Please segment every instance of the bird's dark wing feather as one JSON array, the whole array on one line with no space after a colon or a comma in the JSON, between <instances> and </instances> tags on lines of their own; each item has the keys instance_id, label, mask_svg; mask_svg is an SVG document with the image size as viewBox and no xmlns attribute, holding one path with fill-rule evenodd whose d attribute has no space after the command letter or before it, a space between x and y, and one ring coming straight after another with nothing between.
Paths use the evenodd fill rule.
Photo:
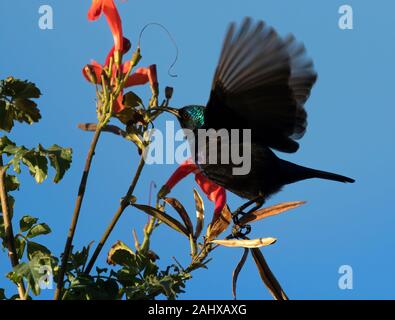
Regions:
<instances>
[{"instance_id":1,"label":"bird's dark wing feather","mask_svg":"<svg viewBox=\"0 0 395 320\"><path fill-rule=\"evenodd\" d=\"M272 148L286 152L295 152L299 145L294 139L298 139L302 137L306 129L306 120L307 116L304 105L310 94L311 89L316 79L312 61L306 57L304 46L296 42L292 35L282 39L275 30L261 22L253 24L250 19L246 18L237 32L233 23L228 30L213 81L211 94L206 110L207 127L216 129L251 128L253 137L259 137L259 141Z\"/></svg>"}]
</instances>

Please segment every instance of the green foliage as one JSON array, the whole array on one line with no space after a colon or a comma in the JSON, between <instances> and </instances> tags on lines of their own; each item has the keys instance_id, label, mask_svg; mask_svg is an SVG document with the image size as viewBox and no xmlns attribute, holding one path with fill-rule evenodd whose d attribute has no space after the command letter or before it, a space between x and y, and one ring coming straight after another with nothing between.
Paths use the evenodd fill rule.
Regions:
<instances>
[{"instance_id":1,"label":"green foliage","mask_svg":"<svg viewBox=\"0 0 395 320\"><path fill-rule=\"evenodd\" d=\"M118 284L116 280L112 278L103 278L99 276L95 277L88 275L83 274L79 274L78 276L72 279L69 279L70 285L63 296L63 300L114 300L119 298L119 289Z\"/></svg>"},{"instance_id":2,"label":"green foliage","mask_svg":"<svg viewBox=\"0 0 395 320\"><path fill-rule=\"evenodd\" d=\"M51 231L48 225L44 223L38 223L38 218L26 215L20 219L19 223L20 229L19 233L15 237L15 241L18 257L21 261L26 253L27 258L27 262L22 262L17 266L6 276L13 282L17 283L23 279L25 280L34 295L39 295L41 291L41 286L52 277L52 273L57 268L58 260L57 258L51 255L51 251L43 245L32 241L29 239L42 235L49 234ZM49 271L51 274L47 274Z\"/></svg>"},{"instance_id":3,"label":"green foliage","mask_svg":"<svg viewBox=\"0 0 395 320\"><path fill-rule=\"evenodd\" d=\"M34 295L39 295L43 286L49 281L51 281L52 271L57 264L57 259L47 254L40 251L36 251L31 257L28 262L23 262L16 266L7 276L10 280L16 283L20 282L22 279L26 280L28 286L31 290Z\"/></svg>"},{"instance_id":4,"label":"green foliage","mask_svg":"<svg viewBox=\"0 0 395 320\"><path fill-rule=\"evenodd\" d=\"M44 223L33 226L28 232L27 235L28 238L32 238L41 235L48 234L52 231L51 230L47 224Z\"/></svg>"},{"instance_id":5,"label":"green foliage","mask_svg":"<svg viewBox=\"0 0 395 320\"><path fill-rule=\"evenodd\" d=\"M121 266L119 270L113 273L118 281L122 286L121 292L125 294L126 299L136 300L143 299L153 299L158 296L163 295L169 299L176 299L178 294L182 293L185 286L185 281L191 278L190 274L186 273L177 266L173 265L169 267L164 271L159 271L158 265L156 264L157 256L151 252L139 251L135 252L120 240L109 251L107 261L109 264Z\"/></svg>"},{"instance_id":6,"label":"green foliage","mask_svg":"<svg viewBox=\"0 0 395 320\"><path fill-rule=\"evenodd\" d=\"M107 272L107 269L101 269L97 268L97 276L93 276L85 274L84 271L87 261L92 243L78 251L71 253L67 265L67 270L66 275L67 279L66 284L68 284L64 291L62 299L67 300L114 300L120 298L118 284L115 278L102 275L102 273Z\"/></svg>"},{"instance_id":7,"label":"green foliage","mask_svg":"<svg viewBox=\"0 0 395 320\"><path fill-rule=\"evenodd\" d=\"M17 177L17 176L7 174L5 178L5 183L7 191L10 192L14 191L19 189L20 183Z\"/></svg>"},{"instance_id":8,"label":"green foliage","mask_svg":"<svg viewBox=\"0 0 395 320\"><path fill-rule=\"evenodd\" d=\"M39 218L32 217L27 215L21 218L19 223L20 229L23 232L27 231L31 228L37 223L38 219Z\"/></svg>"},{"instance_id":9,"label":"green foliage","mask_svg":"<svg viewBox=\"0 0 395 320\"><path fill-rule=\"evenodd\" d=\"M34 177L37 183L41 183L48 177L48 160L56 173L54 178L54 182L57 183L62 179L65 173L70 167L72 159L72 150L69 148L63 148L55 144L46 150L41 144L36 148L30 150L23 146L18 146L7 137L3 136L0 140L0 153L11 157L9 164L13 166L14 171L19 174L21 171L21 164L25 165L29 170L30 174ZM19 187L19 184L17 180L9 178L12 189Z\"/></svg>"},{"instance_id":10,"label":"green foliage","mask_svg":"<svg viewBox=\"0 0 395 320\"><path fill-rule=\"evenodd\" d=\"M14 121L31 124L40 121L41 115L36 103L32 99L40 98L41 92L33 82L19 80L9 76L7 79L0 81L0 130L10 132L14 125Z\"/></svg>"}]
</instances>

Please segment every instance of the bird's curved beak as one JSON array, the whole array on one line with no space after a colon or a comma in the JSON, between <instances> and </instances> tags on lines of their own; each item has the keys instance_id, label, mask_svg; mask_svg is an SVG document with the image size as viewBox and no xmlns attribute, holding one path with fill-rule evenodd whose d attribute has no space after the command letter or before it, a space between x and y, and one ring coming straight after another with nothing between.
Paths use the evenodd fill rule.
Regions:
<instances>
[{"instance_id":1,"label":"bird's curved beak","mask_svg":"<svg viewBox=\"0 0 395 320\"><path fill-rule=\"evenodd\" d=\"M180 114L179 109L168 107L161 107L159 108L158 109L158 110L162 110L170 113L176 116L177 118L181 118Z\"/></svg>"}]
</instances>

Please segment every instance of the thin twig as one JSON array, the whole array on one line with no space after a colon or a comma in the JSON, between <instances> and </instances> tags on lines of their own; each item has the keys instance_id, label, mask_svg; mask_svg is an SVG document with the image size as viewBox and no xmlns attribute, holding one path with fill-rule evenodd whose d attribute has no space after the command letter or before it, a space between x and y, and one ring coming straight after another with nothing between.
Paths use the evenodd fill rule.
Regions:
<instances>
[{"instance_id":1,"label":"thin twig","mask_svg":"<svg viewBox=\"0 0 395 320\"><path fill-rule=\"evenodd\" d=\"M0 189L1 205L4 224L6 238L5 238L8 250L8 254L11 262L12 267L16 267L19 263L19 261L15 244L15 240L11 218L9 210L8 201L8 195L5 183L6 173L8 167L3 165L3 159L0 155ZM26 300L25 286L22 279L17 285L18 289L18 293L21 300Z\"/></svg>"},{"instance_id":2,"label":"thin twig","mask_svg":"<svg viewBox=\"0 0 395 320\"><path fill-rule=\"evenodd\" d=\"M103 235L92 256L85 270L85 274L89 274L93 267L97 258L99 255L104 245L115 226L124 211L129 205L129 200L133 194L133 193L138 181L145 163L145 158L144 160L145 155L144 151L143 151L134 177L130 186L125 196L122 198L121 203L113 217L113 218Z\"/></svg>"},{"instance_id":3,"label":"thin twig","mask_svg":"<svg viewBox=\"0 0 395 320\"><path fill-rule=\"evenodd\" d=\"M127 135L126 131L123 130L117 126L113 125L104 125L102 129L103 132L109 132L119 136L126 137ZM97 127L97 124L93 123L80 123L82 124L78 124L78 128L84 131L96 131Z\"/></svg>"},{"instance_id":4,"label":"thin twig","mask_svg":"<svg viewBox=\"0 0 395 320\"><path fill-rule=\"evenodd\" d=\"M61 296L61 293L63 286L64 277L69 256L71 251L73 239L78 221L79 216L81 207L83 200L86 188L87 181L89 174L92 160L95 153L96 146L100 136L101 132L101 127L97 126L87 155L85 165L80 184L76 201L73 215L66 242L58 277L57 286L54 299L59 300Z\"/></svg>"}]
</instances>

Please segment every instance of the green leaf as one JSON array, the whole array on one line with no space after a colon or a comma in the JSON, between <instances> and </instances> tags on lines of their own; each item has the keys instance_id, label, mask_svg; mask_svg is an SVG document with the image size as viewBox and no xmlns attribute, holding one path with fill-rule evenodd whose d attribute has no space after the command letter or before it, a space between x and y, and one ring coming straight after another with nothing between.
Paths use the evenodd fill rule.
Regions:
<instances>
[{"instance_id":1,"label":"green leaf","mask_svg":"<svg viewBox=\"0 0 395 320\"><path fill-rule=\"evenodd\" d=\"M37 254L27 263L23 262L18 265L14 267L13 271L6 276L15 283L17 283L23 279L24 279L28 282L29 286L35 296L39 295L41 290L40 285L43 279L44 275L43 270L48 269L52 270L51 259L50 257Z\"/></svg>"},{"instance_id":2,"label":"green leaf","mask_svg":"<svg viewBox=\"0 0 395 320\"><path fill-rule=\"evenodd\" d=\"M0 153L3 153L5 148L11 146L15 146L15 143L10 140L7 136L4 136L0 138ZM1 101L0 103L1 105Z\"/></svg>"},{"instance_id":3,"label":"green leaf","mask_svg":"<svg viewBox=\"0 0 395 320\"><path fill-rule=\"evenodd\" d=\"M7 191L10 192L14 191L19 189L20 184L18 179L17 177L13 175L9 175L7 174L5 178L5 183Z\"/></svg>"},{"instance_id":4,"label":"green leaf","mask_svg":"<svg viewBox=\"0 0 395 320\"><path fill-rule=\"evenodd\" d=\"M55 177L54 178L54 182L57 183L62 179L66 171L70 168L72 160L72 149L70 148L63 148L55 144L46 150L51 166L55 169L56 173Z\"/></svg>"},{"instance_id":5,"label":"green leaf","mask_svg":"<svg viewBox=\"0 0 395 320\"><path fill-rule=\"evenodd\" d=\"M22 258L25 250L26 245L26 241L25 239L21 237L17 237L16 239L15 237L15 245L18 257L20 259Z\"/></svg>"},{"instance_id":6,"label":"green leaf","mask_svg":"<svg viewBox=\"0 0 395 320\"><path fill-rule=\"evenodd\" d=\"M11 163L15 172L20 173L21 171L20 164L21 162L28 167L30 173L38 183L42 183L47 178L48 170L48 158L51 165L55 170L56 172L54 179L55 183L59 182L63 177L65 173L70 167L72 160L72 148L63 148L55 144L46 150L41 144L37 148L28 150L25 146L17 146L5 136L0 139L0 152L12 156Z\"/></svg>"},{"instance_id":7,"label":"green leaf","mask_svg":"<svg viewBox=\"0 0 395 320\"><path fill-rule=\"evenodd\" d=\"M27 244L27 252L29 260L35 259L33 258L38 254L42 256L46 255L50 256L51 255L51 251L49 249L42 245L32 241L29 241Z\"/></svg>"},{"instance_id":8,"label":"green leaf","mask_svg":"<svg viewBox=\"0 0 395 320\"><path fill-rule=\"evenodd\" d=\"M14 112L14 119L20 122L24 122L30 124L37 122L41 119L41 115L36 103L31 100L22 98L16 98L13 105L15 109Z\"/></svg>"},{"instance_id":9,"label":"green leaf","mask_svg":"<svg viewBox=\"0 0 395 320\"><path fill-rule=\"evenodd\" d=\"M27 99L32 98L38 98L42 95L40 91L35 84L26 80L24 81L10 77L7 78L7 79L0 81L0 95L9 97L14 98L23 98Z\"/></svg>"},{"instance_id":10,"label":"green leaf","mask_svg":"<svg viewBox=\"0 0 395 320\"><path fill-rule=\"evenodd\" d=\"M32 238L41 235L49 234L51 231L50 227L47 224L43 223L41 224L39 224L32 227L27 234L27 238Z\"/></svg>"},{"instance_id":11,"label":"green leaf","mask_svg":"<svg viewBox=\"0 0 395 320\"><path fill-rule=\"evenodd\" d=\"M82 250L74 252L75 253L70 254L70 258L69 258L71 265L70 271L71 270L76 270L80 268L80 267L84 267L86 263L89 256L89 252L93 242L92 242L87 246L82 248Z\"/></svg>"},{"instance_id":12,"label":"green leaf","mask_svg":"<svg viewBox=\"0 0 395 320\"><path fill-rule=\"evenodd\" d=\"M85 274L80 274L70 282L70 287L65 290L64 299L67 300L114 300L119 298L119 288L117 283L114 279L110 279L106 280L100 278L95 281L93 277Z\"/></svg>"},{"instance_id":13,"label":"green leaf","mask_svg":"<svg viewBox=\"0 0 395 320\"><path fill-rule=\"evenodd\" d=\"M26 153L24 155L22 159L22 161L29 169L30 174L34 177L37 183L41 183L47 178L48 166L48 162L45 154L41 149L39 145L38 151L34 150L30 150Z\"/></svg>"},{"instance_id":14,"label":"green leaf","mask_svg":"<svg viewBox=\"0 0 395 320\"><path fill-rule=\"evenodd\" d=\"M30 229L33 225L37 223L38 220L39 219L34 217L27 215L21 218L19 222L20 229L23 233L24 232Z\"/></svg>"},{"instance_id":15,"label":"green leaf","mask_svg":"<svg viewBox=\"0 0 395 320\"><path fill-rule=\"evenodd\" d=\"M30 99L39 98L41 94L40 90L33 83L16 79L12 77L10 77L5 80L0 81L0 129L5 131L10 132L14 125L14 121L31 124L40 121L41 115L36 103Z\"/></svg>"},{"instance_id":16,"label":"green leaf","mask_svg":"<svg viewBox=\"0 0 395 320\"><path fill-rule=\"evenodd\" d=\"M137 107L143 105L142 99L134 93L135 92L130 91L123 96L123 103L125 106L132 107Z\"/></svg>"},{"instance_id":17,"label":"green leaf","mask_svg":"<svg viewBox=\"0 0 395 320\"><path fill-rule=\"evenodd\" d=\"M8 106L6 102L2 100L0 100L0 130L7 131L5 132L10 132L14 124L13 116L12 113L8 112Z\"/></svg>"},{"instance_id":18,"label":"green leaf","mask_svg":"<svg viewBox=\"0 0 395 320\"><path fill-rule=\"evenodd\" d=\"M145 205L133 204L133 206L158 219L169 226L170 227L179 232L185 235L189 238L189 233L187 229L182 225L182 223L163 212L155 208Z\"/></svg>"},{"instance_id":19,"label":"green leaf","mask_svg":"<svg viewBox=\"0 0 395 320\"><path fill-rule=\"evenodd\" d=\"M121 241L117 241L111 248L108 254L107 259L107 263L112 265L129 266L133 266L136 262L136 257L134 252L125 244Z\"/></svg>"}]
</instances>

